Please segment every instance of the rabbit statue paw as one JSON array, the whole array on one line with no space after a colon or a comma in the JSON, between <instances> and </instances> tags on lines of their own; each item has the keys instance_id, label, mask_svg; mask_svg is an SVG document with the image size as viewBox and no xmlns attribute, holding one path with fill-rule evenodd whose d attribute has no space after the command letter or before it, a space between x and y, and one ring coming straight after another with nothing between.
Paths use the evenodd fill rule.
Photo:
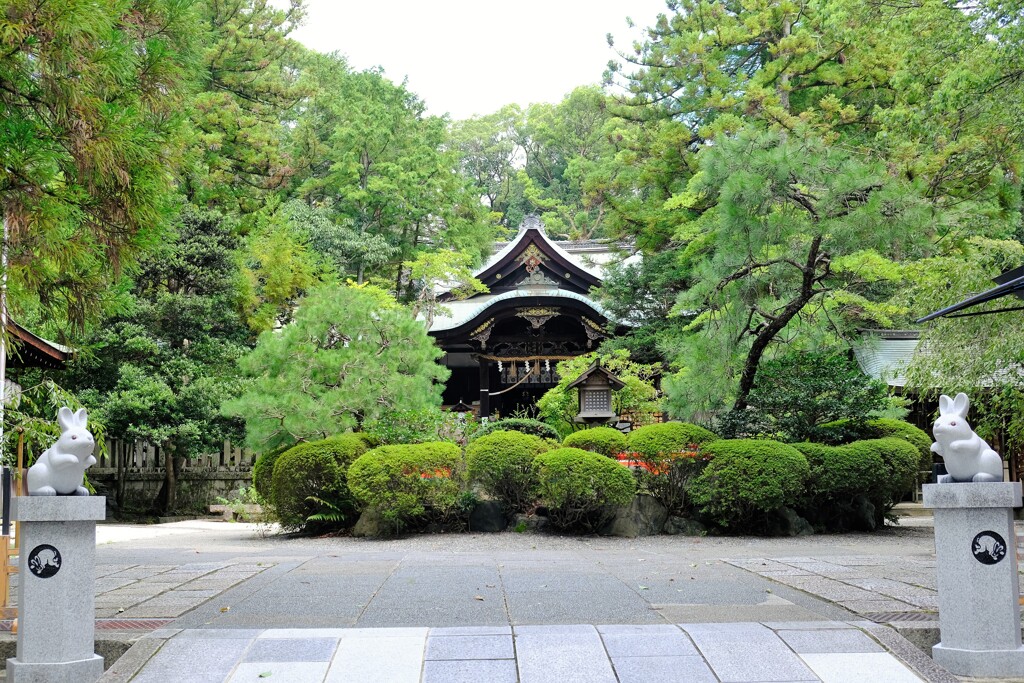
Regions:
<instances>
[{"instance_id":1,"label":"rabbit statue paw","mask_svg":"<svg viewBox=\"0 0 1024 683\"><path fill-rule=\"evenodd\" d=\"M84 408L73 413L68 407L61 407L57 418L61 433L56 443L46 450L29 469L27 475L27 488L30 496L77 495L89 495L88 491L83 485L84 471L96 462L93 452L95 445L94 437L87 429L87 414Z\"/></svg>"},{"instance_id":2,"label":"rabbit statue paw","mask_svg":"<svg viewBox=\"0 0 1024 683\"><path fill-rule=\"evenodd\" d=\"M979 482L1001 482L1003 478L1003 460L980 436L975 433L966 420L969 408L969 400L966 394L960 393L953 399L945 395L940 396L939 405L940 415L933 425L933 433L935 441L931 446L931 450L942 457L948 474L938 477L938 483Z\"/></svg>"}]
</instances>

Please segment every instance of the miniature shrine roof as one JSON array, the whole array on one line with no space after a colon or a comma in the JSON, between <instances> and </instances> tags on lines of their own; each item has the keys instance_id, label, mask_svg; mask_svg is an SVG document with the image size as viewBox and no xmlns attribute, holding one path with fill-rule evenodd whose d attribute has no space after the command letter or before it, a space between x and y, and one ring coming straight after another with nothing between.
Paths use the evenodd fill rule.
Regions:
<instances>
[{"instance_id":1,"label":"miniature shrine roof","mask_svg":"<svg viewBox=\"0 0 1024 683\"><path fill-rule=\"evenodd\" d=\"M566 389L572 389L585 383L595 374L604 377L610 387L615 390L621 389L626 386L624 382L609 371L600 365L600 359L593 362L580 376L567 385Z\"/></svg>"}]
</instances>

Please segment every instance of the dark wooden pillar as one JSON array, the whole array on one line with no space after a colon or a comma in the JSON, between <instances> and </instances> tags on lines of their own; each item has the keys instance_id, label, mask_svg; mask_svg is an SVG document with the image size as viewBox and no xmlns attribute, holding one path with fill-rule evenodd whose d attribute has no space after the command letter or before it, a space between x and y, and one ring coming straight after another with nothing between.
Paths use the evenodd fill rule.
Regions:
<instances>
[{"instance_id":1,"label":"dark wooden pillar","mask_svg":"<svg viewBox=\"0 0 1024 683\"><path fill-rule=\"evenodd\" d=\"M479 358L478 361L480 369L479 382L480 387L479 408L479 417L490 417L489 376L489 361L484 358Z\"/></svg>"}]
</instances>

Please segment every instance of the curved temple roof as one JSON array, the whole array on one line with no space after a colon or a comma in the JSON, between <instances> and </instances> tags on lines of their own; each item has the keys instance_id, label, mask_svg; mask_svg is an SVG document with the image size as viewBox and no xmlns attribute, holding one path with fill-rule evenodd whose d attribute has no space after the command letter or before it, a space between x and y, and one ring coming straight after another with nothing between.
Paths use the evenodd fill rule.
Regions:
<instances>
[{"instance_id":1,"label":"curved temple roof","mask_svg":"<svg viewBox=\"0 0 1024 683\"><path fill-rule=\"evenodd\" d=\"M455 329L478 317L490 308L515 299L560 298L584 304L605 318L609 318L608 312L585 293L589 288L600 284L605 265L616 257L610 245L597 242L565 243L568 249L548 238L539 219L535 216L527 216L514 239L496 252L473 274L492 289L492 293L478 295L464 300L445 300L445 294L441 294L442 307L435 313L429 332L436 333ZM542 277L539 282L514 284L515 278L534 273ZM526 260L532 255L538 259L527 267Z\"/></svg>"},{"instance_id":2,"label":"curved temple roof","mask_svg":"<svg viewBox=\"0 0 1024 683\"><path fill-rule=\"evenodd\" d=\"M494 295L490 294L481 295L465 300L445 303L442 307L449 310L448 317L442 312L435 313L435 317L429 331L438 332L456 328L479 316L488 309L499 304L510 300L535 298L539 296L570 299L586 304L606 318L610 319L608 313L601 305L584 295L566 290L553 289L539 291L535 290L526 291L516 290Z\"/></svg>"}]
</instances>

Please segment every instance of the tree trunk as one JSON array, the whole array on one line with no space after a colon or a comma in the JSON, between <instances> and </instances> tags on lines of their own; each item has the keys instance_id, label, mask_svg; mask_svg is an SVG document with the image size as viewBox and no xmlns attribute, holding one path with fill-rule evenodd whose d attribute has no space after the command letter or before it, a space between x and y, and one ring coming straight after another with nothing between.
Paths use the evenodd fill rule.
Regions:
<instances>
[{"instance_id":1,"label":"tree trunk","mask_svg":"<svg viewBox=\"0 0 1024 683\"><path fill-rule=\"evenodd\" d=\"M177 482L176 459L174 456L174 448L169 444L165 444L163 448L163 457L165 469L165 476L164 481L156 499L156 506L159 511L166 515L171 514L176 505L176 488Z\"/></svg>"},{"instance_id":2,"label":"tree trunk","mask_svg":"<svg viewBox=\"0 0 1024 683\"><path fill-rule=\"evenodd\" d=\"M780 314L772 319L756 335L744 365L733 410L738 411L746 409L749 394L753 387L760 361L769 344L807 304L818 293L813 287L818 278L817 267L820 254L821 236L817 235L813 240L805 263L802 269L802 282L799 294L787 304Z\"/></svg>"},{"instance_id":3,"label":"tree trunk","mask_svg":"<svg viewBox=\"0 0 1024 683\"><path fill-rule=\"evenodd\" d=\"M790 75L786 73L781 73L779 79L777 89L781 105L788 114L790 110L790 100L789 89ZM792 27L792 21L789 17L783 18L782 35L783 39L791 35Z\"/></svg>"},{"instance_id":4,"label":"tree trunk","mask_svg":"<svg viewBox=\"0 0 1024 683\"><path fill-rule=\"evenodd\" d=\"M128 466L126 462L127 454L127 448L125 443L119 440L111 442L116 466L115 499L118 510L123 510L125 502L125 492Z\"/></svg>"}]
</instances>

